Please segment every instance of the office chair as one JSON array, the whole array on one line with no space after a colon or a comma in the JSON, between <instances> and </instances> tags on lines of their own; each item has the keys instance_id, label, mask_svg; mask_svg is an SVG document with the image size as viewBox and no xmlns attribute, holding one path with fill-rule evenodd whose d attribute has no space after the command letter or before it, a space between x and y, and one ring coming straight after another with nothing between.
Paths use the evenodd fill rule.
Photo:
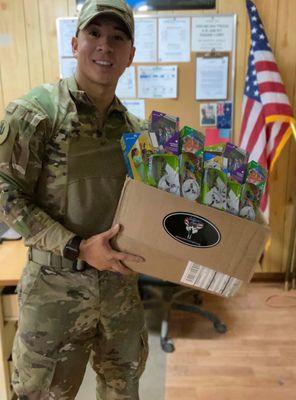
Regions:
<instances>
[{"instance_id":1,"label":"office chair","mask_svg":"<svg viewBox=\"0 0 296 400\"><path fill-rule=\"evenodd\" d=\"M173 341L169 335L169 319L171 310L175 309L188 312L197 313L212 322L215 330L219 333L226 333L227 329L226 325L221 322L215 315L210 312L205 310L201 307L202 301L201 294L196 289L192 289L148 276L140 273L139 280L139 291L145 309L151 309L160 308L162 313L161 329L160 334L160 345L164 352L169 353L173 352L175 348ZM191 301L186 301L187 297L191 297Z\"/></svg>"}]
</instances>

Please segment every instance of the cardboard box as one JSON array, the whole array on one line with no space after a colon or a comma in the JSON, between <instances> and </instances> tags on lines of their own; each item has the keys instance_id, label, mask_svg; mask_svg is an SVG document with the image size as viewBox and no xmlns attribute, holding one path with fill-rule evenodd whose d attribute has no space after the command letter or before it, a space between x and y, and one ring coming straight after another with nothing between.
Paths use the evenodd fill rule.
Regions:
<instances>
[{"instance_id":1,"label":"cardboard box","mask_svg":"<svg viewBox=\"0 0 296 400\"><path fill-rule=\"evenodd\" d=\"M114 219L114 224L118 223L122 224L122 229L113 244L116 249L143 256L146 261L142 263L130 263L126 264L132 269L150 276L177 283L225 297L232 296L244 282L249 282L269 236L269 228L266 224L247 220L159 190L128 178L125 183Z\"/></svg>"}]
</instances>

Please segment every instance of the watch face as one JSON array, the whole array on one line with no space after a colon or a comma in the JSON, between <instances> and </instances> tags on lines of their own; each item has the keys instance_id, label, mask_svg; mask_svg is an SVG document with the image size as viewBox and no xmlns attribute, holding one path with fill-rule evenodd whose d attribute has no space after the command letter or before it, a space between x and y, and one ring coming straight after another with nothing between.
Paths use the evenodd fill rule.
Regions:
<instances>
[{"instance_id":1,"label":"watch face","mask_svg":"<svg viewBox=\"0 0 296 400\"><path fill-rule=\"evenodd\" d=\"M67 243L64 249L64 257L73 261L77 259L79 255L79 248L82 238L78 236L75 236Z\"/></svg>"}]
</instances>

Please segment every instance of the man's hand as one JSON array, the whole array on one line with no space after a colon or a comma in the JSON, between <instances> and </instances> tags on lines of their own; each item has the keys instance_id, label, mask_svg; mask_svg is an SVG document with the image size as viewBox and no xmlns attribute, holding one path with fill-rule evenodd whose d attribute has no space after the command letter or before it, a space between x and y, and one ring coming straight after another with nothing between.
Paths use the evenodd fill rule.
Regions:
<instances>
[{"instance_id":1,"label":"man's hand","mask_svg":"<svg viewBox=\"0 0 296 400\"><path fill-rule=\"evenodd\" d=\"M99 270L107 270L115 272L119 272L126 275L134 272L123 264L125 262L131 261L136 262L143 262L144 260L142 257L114 250L111 246L109 241L115 236L117 235L120 229L120 225L118 224L112 228L102 233L90 237L90 238L81 241L79 249L79 258L86 262L88 264Z\"/></svg>"}]
</instances>

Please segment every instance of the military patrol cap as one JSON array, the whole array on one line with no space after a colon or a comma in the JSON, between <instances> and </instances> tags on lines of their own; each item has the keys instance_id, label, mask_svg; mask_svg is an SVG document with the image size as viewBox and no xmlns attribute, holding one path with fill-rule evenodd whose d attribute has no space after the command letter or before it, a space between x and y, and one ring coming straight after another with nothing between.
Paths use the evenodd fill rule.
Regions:
<instances>
[{"instance_id":1,"label":"military patrol cap","mask_svg":"<svg viewBox=\"0 0 296 400\"><path fill-rule=\"evenodd\" d=\"M85 28L94 18L100 15L112 15L117 17L123 22L126 27L132 41L134 43L134 19L132 9L126 4L124 0L86 0L82 7L82 8L78 17L77 30L81 30Z\"/></svg>"}]
</instances>

